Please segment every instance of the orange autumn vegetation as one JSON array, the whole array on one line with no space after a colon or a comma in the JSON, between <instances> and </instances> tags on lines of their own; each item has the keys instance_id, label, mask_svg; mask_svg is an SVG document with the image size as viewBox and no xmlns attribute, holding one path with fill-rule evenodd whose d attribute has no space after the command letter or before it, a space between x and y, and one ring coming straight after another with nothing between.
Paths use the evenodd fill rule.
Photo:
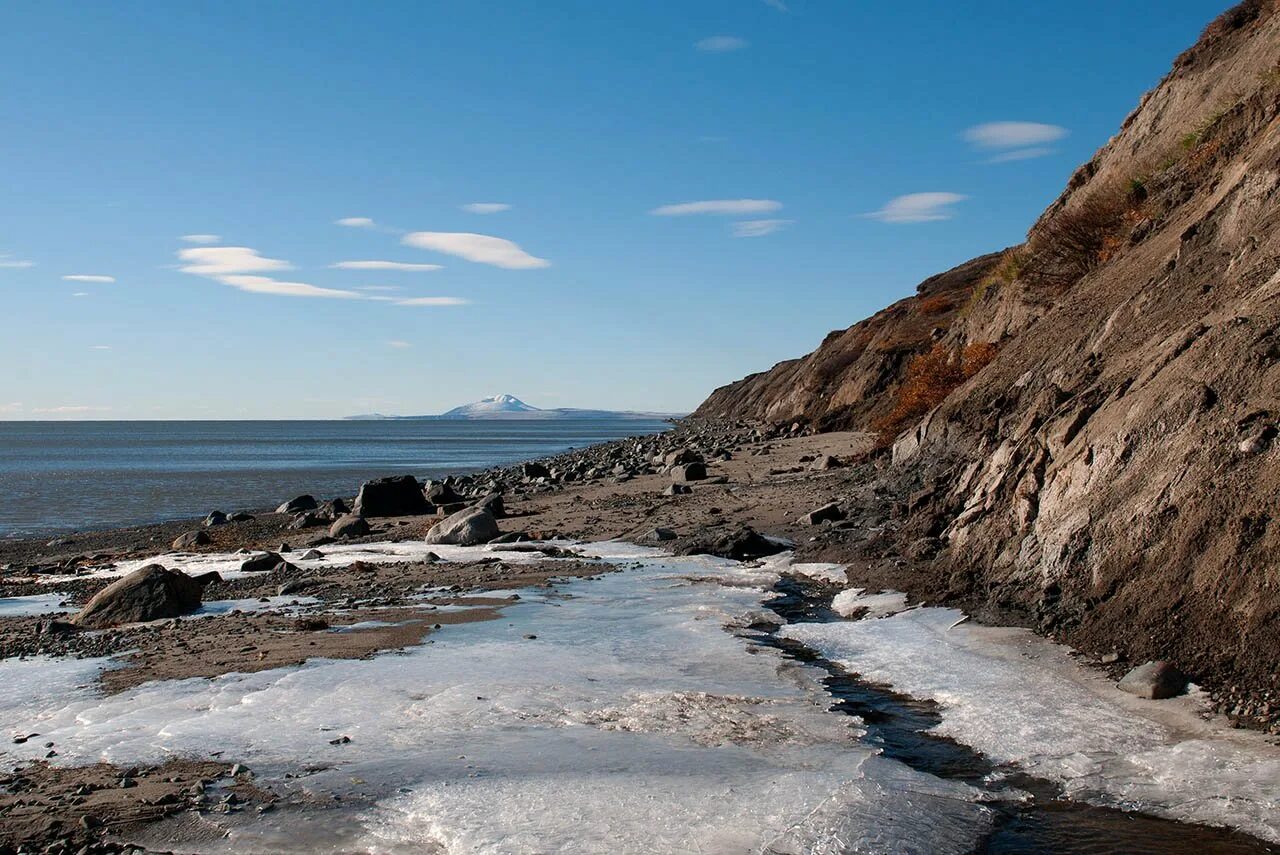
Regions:
<instances>
[{"instance_id":1,"label":"orange autumn vegetation","mask_svg":"<svg viewBox=\"0 0 1280 855\"><path fill-rule=\"evenodd\" d=\"M958 351L940 342L926 352L915 356L907 367L904 381L899 388L894 408L886 415L876 420L873 426L884 443L888 444L907 426L917 421L939 404L954 390L992 361L998 352L997 344L987 342L971 343Z\"/></svg>"}]
</instances>

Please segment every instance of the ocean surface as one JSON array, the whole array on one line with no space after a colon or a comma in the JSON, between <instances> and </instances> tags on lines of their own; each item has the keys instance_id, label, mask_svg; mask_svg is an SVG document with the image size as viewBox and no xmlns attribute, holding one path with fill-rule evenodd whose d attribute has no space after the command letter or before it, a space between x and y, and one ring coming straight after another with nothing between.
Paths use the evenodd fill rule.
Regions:
<instances>
[{"instance_id":1,"label":"ocean surface","mask_svg":"<svg viewBox=\"0 0 1280 855\"><path fill-rule=\"evenodd\" d=\"M90 530L201 516L212 510L262 509L306 492L321 498L353 495L361 481L382 475L407 474L428 478L518 462L621 437L658 432L670 427L662 420L560 419L553 420L407 421L0 422L0 538Z\"/></svg>"}]
</instances>

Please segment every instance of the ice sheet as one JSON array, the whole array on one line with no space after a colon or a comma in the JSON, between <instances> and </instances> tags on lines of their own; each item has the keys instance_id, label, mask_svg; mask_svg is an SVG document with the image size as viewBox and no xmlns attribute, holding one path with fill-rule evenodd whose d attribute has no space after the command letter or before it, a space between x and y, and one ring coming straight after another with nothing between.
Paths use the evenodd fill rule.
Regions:
<instances>
[{"instance_id":1,"label":"ice sheet","mask_svg":"<svg viewBox=\"0 0 1280 855\"><path fill-rule=\"evenodd\" d=\"M889 591L878 594L867 594L863 588L851 588L837 594L832 601L832 609L842 616L847 617L866 610L865 617L872 618L885 617L907 609L907 598L905 593Z\"/></svg>"},{"instance_id":2,"label":"ice sheet","mask_svg":"<svg viewBox=\"0 0 1280 855\"><path fill-rule=\"evenodd\" d=\"M1066 649L1023 630L954 624L963 614L952 609L920 608L877 620L786 626L781 632L856 673L919 698L935 699L943 708L939 730L999 761L1019 764L1040 776L1061 781L1071 795L1097 803L1139 809L1176 819L1232 826L1266 839L1280 841L1280 750L1253 734L1231 733L1192 724L1191 699L1155 702L1133 699L1072 661Z\"/></svg>"},{"instance_id":3,"label":"ice sheet","mask_svg":"<svg viewBox=\"0 0 1280 855\"><path fill-rule=\"evenodd\" d=\"M433 643L366 661L312 661L300 668L144 685L104 699L85 687L86 666L53 672L28 703L0 709L0 728L36 731L57 744L57 763L154 762L174 753L203 755L214 749L253 768L264 780L285 785L283 774L310 764L334 764L333 770L305 778L309 792L349 794L357 780L364 807L351 815L329 813L323 835L284 825L288 815L235 827L223 852L377 851L556 852L714 852L773 851L968 852L989 826L989 815L970 788L911 771L860 743L857 719L829 713L817 670L788 662L772 650L750 651L723 626L756 609L786 559L750 568L711 558L666 559L631 547L606 545L588 550L620 563L622 572L566 586L567 598L515 601L498 620L447 628ZM34 757L30 745L0 745L0 761ZM0 682L8 683L10 663L0 663Z\"/></svg>"},{"instance_id":4,"label":"ice sheet","mask_svg":"<svg viewBox=\"0 0 1280 855\"><path fill-rule=\"evenodd\" d=\"M0 617L11 617L32 616L53 613L65 613L71 611L72 607L60 605L66 600L66 595L59 593L4 598L0 598Z\"/></svg>"}]
</instances>

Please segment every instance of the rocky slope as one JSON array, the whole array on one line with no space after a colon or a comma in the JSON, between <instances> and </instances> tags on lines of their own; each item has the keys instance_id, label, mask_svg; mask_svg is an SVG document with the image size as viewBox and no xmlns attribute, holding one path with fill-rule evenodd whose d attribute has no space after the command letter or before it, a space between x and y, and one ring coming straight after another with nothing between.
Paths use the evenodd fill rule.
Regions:
<instances>
[{"instance_id":1,"label":"rocky slope","mask_svg":"<svg viewBox=\"0 0 1280 855\"><path fill-rule=\"evenodd\" d=\"M1221 696L1245 698L1235 711L1247 717L1280 700L1280 474L1280 163L1280 18L1274 0L1251 0L1221 15L1125 121L1117 135L1081 168L1029 232L1027 242L996 259L985 255L921 285L920 293L827 340L812 354L716 391L697 412L703 416L809 421L817 427L879 427L894 448L885 479L920 490L910 503L903 536L940 538L943 547L929 566L936 591L1035 615L1042 629L1089 648L1115 647L1133 657L1169 657L1194 674L1214 674ZM958 363L967 346L990 343L992 359L971 371L939 370ZM933 406L922 418L902 401L909 392ZM894 411L912 416L905 432L884 415Z\"/></svg>"}]
</instances>

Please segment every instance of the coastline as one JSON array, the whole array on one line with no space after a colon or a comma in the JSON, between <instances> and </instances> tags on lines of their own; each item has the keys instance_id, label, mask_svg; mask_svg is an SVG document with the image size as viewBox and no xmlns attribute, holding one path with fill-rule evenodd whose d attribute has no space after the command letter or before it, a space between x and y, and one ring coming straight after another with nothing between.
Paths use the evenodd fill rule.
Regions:
<instances>
[{"instance_id":1,"label":"coastline","mask_svg":"<svg viewBox=\"0 0 1280 855\"><path fill-rule=\"evenodd\" d=\"M181 552L190 557L269 549L287 560L310 551L357 550L364 544L399 544L407 552L327 570L303 566L316 584L307 589L285 589L294 576L279 570L216 582L205 599L240 604L234 611L212 618L167 621L159 632L144 627L106 634L79 648L36 616L0 618L0 652L4 656L80 658L129 653L126 667L102 674L100 691L113 694L155 679L205 678L301 664L315 657L361 659L422 644L449 622L496 619L517 599L508 592L598 576L600 565L563 561L575 555L545 541L626 541L676 553L724 548L743 527L792 543L797 561L833 562L847 567L847 587L904 591L909 603L955 605L993 627L1036 627L1034 615L998 609L933 588L926 553L896 553L891 563L866 559L869 544L882 551L899 542L887 538L910 498L884 476L883 459L873 454L874 437L857 432L817 434L734 423L684 423L671 432L614 441L513 467L485 470L449 480L469 500L497 489L504 497L503 533L528 535L532 545L508 544L490 558L454 561L443 547L440 562L422 560L422 537L442 513L370 518L370 533L335 543L325 525L291 529L298 515L268 511L247 520L206 527L195 519L43 539L0 542L0 596L26 596L58 589L78 605L110 581L89 568L136 565L172 551L171 540L194 529L207 532L210 542ZM241 792L241 808L271 811L274 797L254 789L251 774L197 765L134 770L150 799L169 799L157 815L141 809L131 789L100 808L117 828L140 832L180 810L213 808L203 791ZM39 764L22 773L38 782L49 816L61 816L56 795L120 770L87 769L81 779ZM667 456L693 450L706 460L707 477L687 482L691 492L668 496ZM1101 653L1082 651L1076 660L1095 669L1100 685L1119 677L1133 661L1104 662ZM431 591L430 605L446 609L439 620L395 609L420 605L423 591ZM289 603L322 620L324 631L307 638ZM814 523L805 515L835 502L844 518ZM58 827L40 839L82 839L84 831ZM4 829L5 803L0 799L0 829ZM540 565L540 556L561 559ZM270 600L257 612L254 601Z\"/></svg>"}]
</instances>

